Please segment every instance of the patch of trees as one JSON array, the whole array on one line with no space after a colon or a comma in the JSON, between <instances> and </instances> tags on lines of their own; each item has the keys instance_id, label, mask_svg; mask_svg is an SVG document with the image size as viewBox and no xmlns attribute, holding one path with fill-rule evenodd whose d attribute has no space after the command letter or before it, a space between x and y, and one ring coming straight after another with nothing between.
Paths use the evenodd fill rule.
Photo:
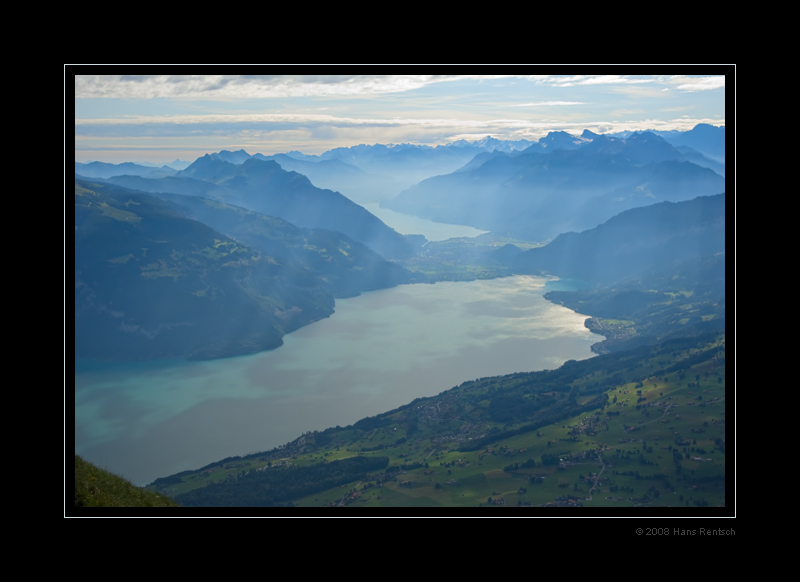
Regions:
<instances>
[{"instance_id":1,"label":"patch of trees","mask_svg":"<svg viewBox=\"0 0 800 582\"><path fill-rule=\"evenodd\" d=\"M353 427L364 431L368 431L388 426L394 422L396 422L396 420L392 418L388 418L384 415L379 415L377 416L363 418L352 425Z\"/></svg>"},{"instance_id":2,"label":"patch of trees","mask_svg":"<svg viewBox=\"0 0 800 582\"><path fill-rule=\"evenodd\" d=\"M547 406L551 402L555 402L555 398L549 397L549 402L542 402L540 405L535 399L525 398L517 394L506 396L499 396L492 399L488 409L490 418L497 422L508 422L516 420L525 419L537 411L542 405Z\"/></svg>"},{"instance_id":3,"label":"patch of trees","mask_svg":"<svg viewBox=\"0 0 800 582\"><path fill-rule=\"evenodd\" d=\"M209 469L218 467L230 462L234 461L238 461L242 459L240 456L230 456L232 457L227 457L219 461L213 462L209 464L202 467L194 472L201 472L205 471ZM185 474L185 472L180 474Z\"/></svg>"},{"instance_id":4,"label":"patch of trees","mask_svg":"<svg viewBox=\"0 0 800 582\"><path fill-rule=\"evenodd\" d=\"M195 473L193 471L185 471L166 477L158 478L147 486L149 487L153 486L158 487L164 487L169 485L178 484L182 482L182 476Z\"/></svg>"},{"instance_id":5,"label":"patch of trees","mask_svg":"<svg viewBox=\"0 0 800 582\"><path fill-rule=\"evenodd\" d=\"M361 452L368 452L380 450L387 448L388 448L388 445L384 444L378 444L378 445L367 447L362 446L360 449Z\"/></svg>"},{"instance_id":6,"label":"patch of trees","mask_svg":"<svg viewBox=\"0 0 800 582\"><path fill-rule=\"evenodd\" d=\"M314 432L314 441L317 446L324 446L328 444L332 441L332 435L326 431L324 432Z\"/></svg>"},{"instance_id":7,"label":"patch of trees","mask_svg":"<svg viewBox=\"0 0 800 582\"><path fill-rule=\"evenodd\" d=\"M606 385L602 385L595 384L589 385L584 387L580 389L580 394L585 395L598 394L606 391L610 387Z\"/></svg>"},{"instance_id":8,"label":"patch of trees","mask_svg":"<svg viewBox=\"0 0 800 582\"><path fill-rule=\"evenodd\" d=\"M176 496L176 501L186 507L271 507L290 500L354 481L364 479L368 473L384 469L389 463L389 457L362 457L358 456L327 463L321 463L306 467L288 466L275 467L260 471L251 471L243 476L220 483L216 483Z\"/></svg>"},{"instance_id":9,"label":"patch of trees","mask_svg":"<svg viewBox=\"0 0 800 582\"><path fill-rule=\"evenodd\" d=\"M552 465L556 465L559 463L559 459L558 455L551 453L547 453L542 455L541 460L542 458L542 465L545 466Z\"/></svg>"},{"instance_id":10,"label":"patch of trees","mask_svg":"<svg viewBox=\"0 0 800 582\"><path fill-rule=\"evenodd\" d=\"M408 471L424 467L424 463L419 461L406 464L394 465L386 468L385 472L388 474L391 473L396 473L401 471Z\"/></svg>"},{"instance_id":11,"label":"patch of trees","mask_svg":"<svg viewBox=\"0 0 800 582\"><path fill-rule=\"evenodd\" d=\"M458 449L465 452L477 450L483 448L496 441L532 431L562 419L577 415L584 412L591 411L603 406L608 402L606 394L601 394L582 406L575 403L573 399L563 399L551 408L537 411L534 415L533 422L516 428L495 432L485 437L462 443Z\"/></svg>"},{"instance_id":12,"label":"patch of trees","mask_svg":"<svg viewBox=\"0 0 800 582\"><path fill-rule=\"evenodd\" d=\"M725 481L725 473L721 474L718 474L702 476L698 477L686 478L685 481L692 483L706 483L720 481Z\"/></svg>"},{"instance_id":13,"label":"patch of trees","mask_svg":"<svg viewBox=\"0 0 800 582\"><path fill-rule=\"evenodd\" d=\"M712 359L721 350L717 347L710 348L700 351L695 354L685 358L679 362L667 368L666 372L672 372L688 370L690 368L695 365ZM683 379L683 374L680 379Z\"/></svg>"},{"instance_id":14,"label":"patch of trees","mask_svg":"<svg viewBox=\"0 0 800 582\"><path fill-rule=\"evenodd\" d=\"M534 468L536 465L535 461L530 457L528 460L522 463L517 462L507 466L502 470L505 472L510 472L521 469Z\"/></svg>"}]
</instances>

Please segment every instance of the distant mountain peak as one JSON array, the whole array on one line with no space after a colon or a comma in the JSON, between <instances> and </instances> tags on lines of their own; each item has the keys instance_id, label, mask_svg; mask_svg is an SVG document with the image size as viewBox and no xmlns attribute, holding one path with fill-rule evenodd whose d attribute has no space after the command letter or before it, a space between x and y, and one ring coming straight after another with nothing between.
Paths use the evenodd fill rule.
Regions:
<instances>
[{"instance_id":1,"label":"distant mountain peak","mask_svg":"<svg viewBox=\"0 0 800 582\"><path fill-rule=\"evenodd\" d=\"M236 165L223 159L216 154L207 154L198 158L184 170L178 172L178 176L190 177L200 179L212 179L219 176L231 173Z\"/></svg>"},{"instance_id":2,"label":"distant mountain peak","mask_svg":"<svg viewBox=\"0 0 800 582\"><path fill-rule=\"evenodd\" d=\"M576 149L589 141L581 136L576 136L565 131L551 131L543 138L539 139L539 144L542 148L551 149Z\"/></svg>"},{"instance_id":3,"label":"distant mountain peak","mask_svg":"<svg viewBox=\"0 0 800 582\"><path fill-rule=\"evenodd\" d=\"M238 165L251 158L251 155L241 148L240 150L233 152L226 150L222 150L218 153L210 154L214 157L233 164Z\"/></svg>"},{"instance_id":4,"label":"distant mountain peak","mask_svg":"<svg viewBox=\"0 0 800 582\"><path fill-rule=\"evenodd\" d=\"M653 139L663 141L665 142L665 140L651 131L647 130L641 131L636 131L627 138L629 140L644 140Z\"/></svg>"}]
</instances>

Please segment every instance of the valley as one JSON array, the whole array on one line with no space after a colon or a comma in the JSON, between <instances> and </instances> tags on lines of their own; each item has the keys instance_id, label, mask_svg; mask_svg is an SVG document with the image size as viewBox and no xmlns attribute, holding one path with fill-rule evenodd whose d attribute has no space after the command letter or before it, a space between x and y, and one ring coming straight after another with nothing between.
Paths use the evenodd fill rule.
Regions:
<instances>
[{"instance_id":1,"label":"valley","mask_svg":"<svg viewBox=\"0 0 800 582\"><path fill-rule=\"evenodd\" d=\"M726 354L725 312L726 228L724 153L694 150L709 130L697 125L695 137L644 132L616 135L551 133L537 142L466 142L427 149L410 145L337 148L319 156L250 154L243 150L206 154L181 169L75 163L75 451L186 507L362 508L589 507L612 512L634 508L726 511ZM364 208L377 206L417 217L398 221L449 234L430 238L386 223Z\"/></svg>"}]
</instances>

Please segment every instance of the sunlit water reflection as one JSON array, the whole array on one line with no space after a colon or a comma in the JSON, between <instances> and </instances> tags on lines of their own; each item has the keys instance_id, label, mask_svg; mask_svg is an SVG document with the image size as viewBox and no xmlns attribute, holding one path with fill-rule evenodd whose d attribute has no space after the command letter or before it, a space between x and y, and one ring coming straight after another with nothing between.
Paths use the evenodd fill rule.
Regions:
<instances>
[{"instance_id":1,"label":"sunlit water reflection","mask_svg":"<svg viewBox=\"0 0 800 582\"><path fill-rule=\"evenodd\" d=\"M582 325L586 317L544 300L545 285L561 284L537 277L519 276L485 281L408 285L364 294L359 297L336 301L336 314L284 337L285 345L271 352L206 362L166 361L114 365L79 363L75 379L75 452L140 484L186 469L193 469L228 456L270 449L300 436L305 431L350 424L366 416L384 412L419 397L434 395L470 379L514 372L556 368L566 360L591 358L590 345L600 340Z\"/></svg>"},{"instance_id":2,"label":"sunlit water reflection","mask_svg":"<svg viewBox=\"0 0 800 582\"><path fill-rule=\"evenodd\" d=\"M475 237L488 232L470 226L441 223L379 207L379 203L364 203L363 207L401 234L422 234L429 241L440 241L452 238L469 237Z\"/></svg>"}]
</instances>

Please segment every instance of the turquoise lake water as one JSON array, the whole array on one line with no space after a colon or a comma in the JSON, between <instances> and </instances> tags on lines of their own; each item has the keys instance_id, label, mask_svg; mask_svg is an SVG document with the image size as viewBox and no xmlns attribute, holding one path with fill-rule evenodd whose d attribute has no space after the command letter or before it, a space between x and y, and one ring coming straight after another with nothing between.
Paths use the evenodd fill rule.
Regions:
<instances>
[{"instance_id":1,"label":"turquoise lake water","mask_svg":"<svg viewBox=\"0 0 800 582\"><path fill-rule=\"evenodd\" d=\"M543 300L543 292L555 287L570 287L570 283L526 275L483 281L409 285L367 293L359 297L336 301L335 315L285 336L283 346L270 352L206 362L166 361L121 364L75 363L75 451L91 461L123 475L140 485L182 470L195 469L222 458L270 449L295 439L306 431L343 426L404 404L418 397L434 395L470 379L515 372L556 368L566 360L591 358L590 345L603 339L584 328L585 316Z\"/></svg>"}]
</instances>

